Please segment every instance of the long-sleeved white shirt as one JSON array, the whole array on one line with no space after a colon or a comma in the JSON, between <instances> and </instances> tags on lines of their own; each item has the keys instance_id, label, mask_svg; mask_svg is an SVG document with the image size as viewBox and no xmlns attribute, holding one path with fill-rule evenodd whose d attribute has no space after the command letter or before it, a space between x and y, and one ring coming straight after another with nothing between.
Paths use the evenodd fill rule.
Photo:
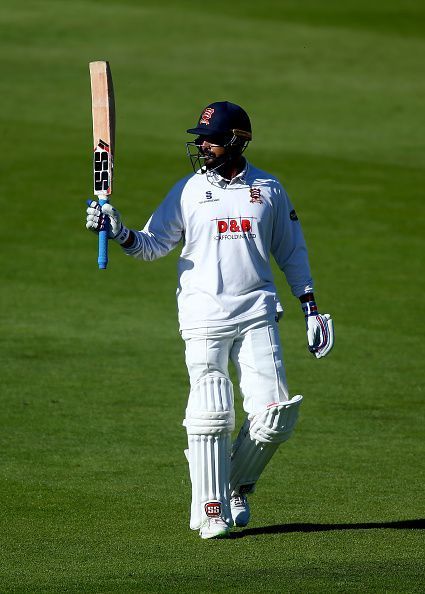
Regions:
<instances>
[{"instance_id":1,"label":"long-sleeved white shirt","mask_svg":"<svg viewBox=\"0 0 425 594\"><path fill-rule=\"evenodd\" d=\"M135 232L135 242L125 253L141 259L151 260L164 256L182 241L183 246L178 264L178 285L177 294L180 329L226 325L282 311L270 266L270 253L284 273L294 295L298 297L313 290L307 251L300 224L293 207L283 187L275 177L247 163L245 169L228 183L215 173L189 175L175 185L147 222L143 230Z\"/></svg>"}]
</instances>

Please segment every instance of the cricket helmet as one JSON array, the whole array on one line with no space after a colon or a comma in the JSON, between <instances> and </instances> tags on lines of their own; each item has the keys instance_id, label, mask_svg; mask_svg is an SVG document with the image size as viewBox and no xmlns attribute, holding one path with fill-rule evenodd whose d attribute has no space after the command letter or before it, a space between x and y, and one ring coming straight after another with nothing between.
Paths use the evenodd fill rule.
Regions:
<instances>
[{"instance_id":1,"label":"cricket helmet","mask_svg":"<svg viewBox=\"0 0 425 594\"><path fill-rule=\"evenodd\" d=\"M197 126L186 131L189 133L199 135L226 135L238 133L244 133L240 135L250 141L252 137L251 123L248 114L239 106L233 103L226 101L221 102L215 102L208 105L201 113Z\"/></svg>"},{"instance_id":2,"label":"cricket helmet","mask_svg":"<svg viewBox=\"0 0 425 594\"><path fill-rule=\"evenodd\" d=\"M187 130L187 132L199 136L195 141L186 143L187 153L190 159L195 172L206 173L205 160L205 156L200 147L205 137L213 143L226 148L226 154L224 158L221 158L214 169L218 169L227 161L243 153L252 137L252 132L251 123L248 114L239 105L226 101L220 102L213 102L203 109L196 126Z\"/></svg>"}]
</instances>

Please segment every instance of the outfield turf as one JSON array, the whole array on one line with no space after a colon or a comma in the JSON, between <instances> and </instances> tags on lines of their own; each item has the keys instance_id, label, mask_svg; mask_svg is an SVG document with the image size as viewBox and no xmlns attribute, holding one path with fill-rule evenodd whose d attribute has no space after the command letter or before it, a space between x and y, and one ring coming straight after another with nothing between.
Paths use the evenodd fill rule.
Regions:
<instances>
[{"instance_id":1,"label":"outfield turf","mask_svg":"<svg viewBox=\"0 0 425 594\"><path fill-rule=\"evenodd\" d=\"M1 238L1 271L0 592L62 593L191 592L424 592L424 462L423 351L425 123L424 109L425 7L419 0L242 1L82 0L2 1L0 9ZM253 118L254 141L246 154L258 166L279 176L296 206L307 239L320 309L333 313L337 346L327 359L316 361L306 352L303 314L280 274L277 283L287 311L281 326L290 391L306 396L296 435L275 454L252 500L253 522L226 541L203 541L188 528L189 482L184 456L185 432L181 426L188 386L176 318L175 293L178 250L156 263L140 263L125 257L112 244L108 271L97 271L95 238L84 229L84 203L91 193L91 123L88 61L109 58L114 78L117 108L116 179L114 201L129 226L140 228L173 183L191 170L185 154L186 130L208 102L227 99L242 104Z\"/></svg>"}]
</instances>

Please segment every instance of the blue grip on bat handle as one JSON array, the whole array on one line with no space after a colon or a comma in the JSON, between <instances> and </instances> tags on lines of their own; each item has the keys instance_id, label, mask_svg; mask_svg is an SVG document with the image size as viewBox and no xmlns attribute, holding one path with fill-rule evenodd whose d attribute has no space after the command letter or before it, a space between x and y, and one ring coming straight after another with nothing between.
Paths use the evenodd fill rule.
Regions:
<instances>
[{"instance_id":1,"label":"blue grip on bat handle","mask_svg":"<svg viewBox=\"0 0 425 594\"><path fill-rule=\"evenodd\" d=\"M106 269L108 262L108 232L110 223L109 219L106 215L103 225L103 229L99 232L98 241L98 265L99 269ZM99 204L101 207L109 201L106 199L99 198Z\"/></svg>"}]
</instances>

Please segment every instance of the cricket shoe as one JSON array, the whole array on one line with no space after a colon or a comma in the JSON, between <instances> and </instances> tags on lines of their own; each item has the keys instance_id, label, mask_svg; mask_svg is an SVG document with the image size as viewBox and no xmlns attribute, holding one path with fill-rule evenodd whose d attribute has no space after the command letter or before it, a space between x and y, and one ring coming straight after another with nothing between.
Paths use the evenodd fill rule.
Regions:
<instances>
[{"instance_id":1,"label":"cricket shoe","mask_svg":"<svg viewBox=\"0 0 425 594\"><path fill-rule=\"evenodd\" d=\"M245 527L248 523L250 519L250 509L246 495L240 494L236 494L231 496L230 501L230 506L232 518L235 526L240 527Z\"/></svg>"},{"instance_id":2,"label":"cricket shoe","mask_svg":"<svg viewBox=\"0 0 425 594\"><path fill-rule=\"evenodd\" d=\"M202 539L225 538L227 537L230 531L229 525L220 517L210 517L205 520L202 524L199 533Z\"/></svg>"}]
</instances>

